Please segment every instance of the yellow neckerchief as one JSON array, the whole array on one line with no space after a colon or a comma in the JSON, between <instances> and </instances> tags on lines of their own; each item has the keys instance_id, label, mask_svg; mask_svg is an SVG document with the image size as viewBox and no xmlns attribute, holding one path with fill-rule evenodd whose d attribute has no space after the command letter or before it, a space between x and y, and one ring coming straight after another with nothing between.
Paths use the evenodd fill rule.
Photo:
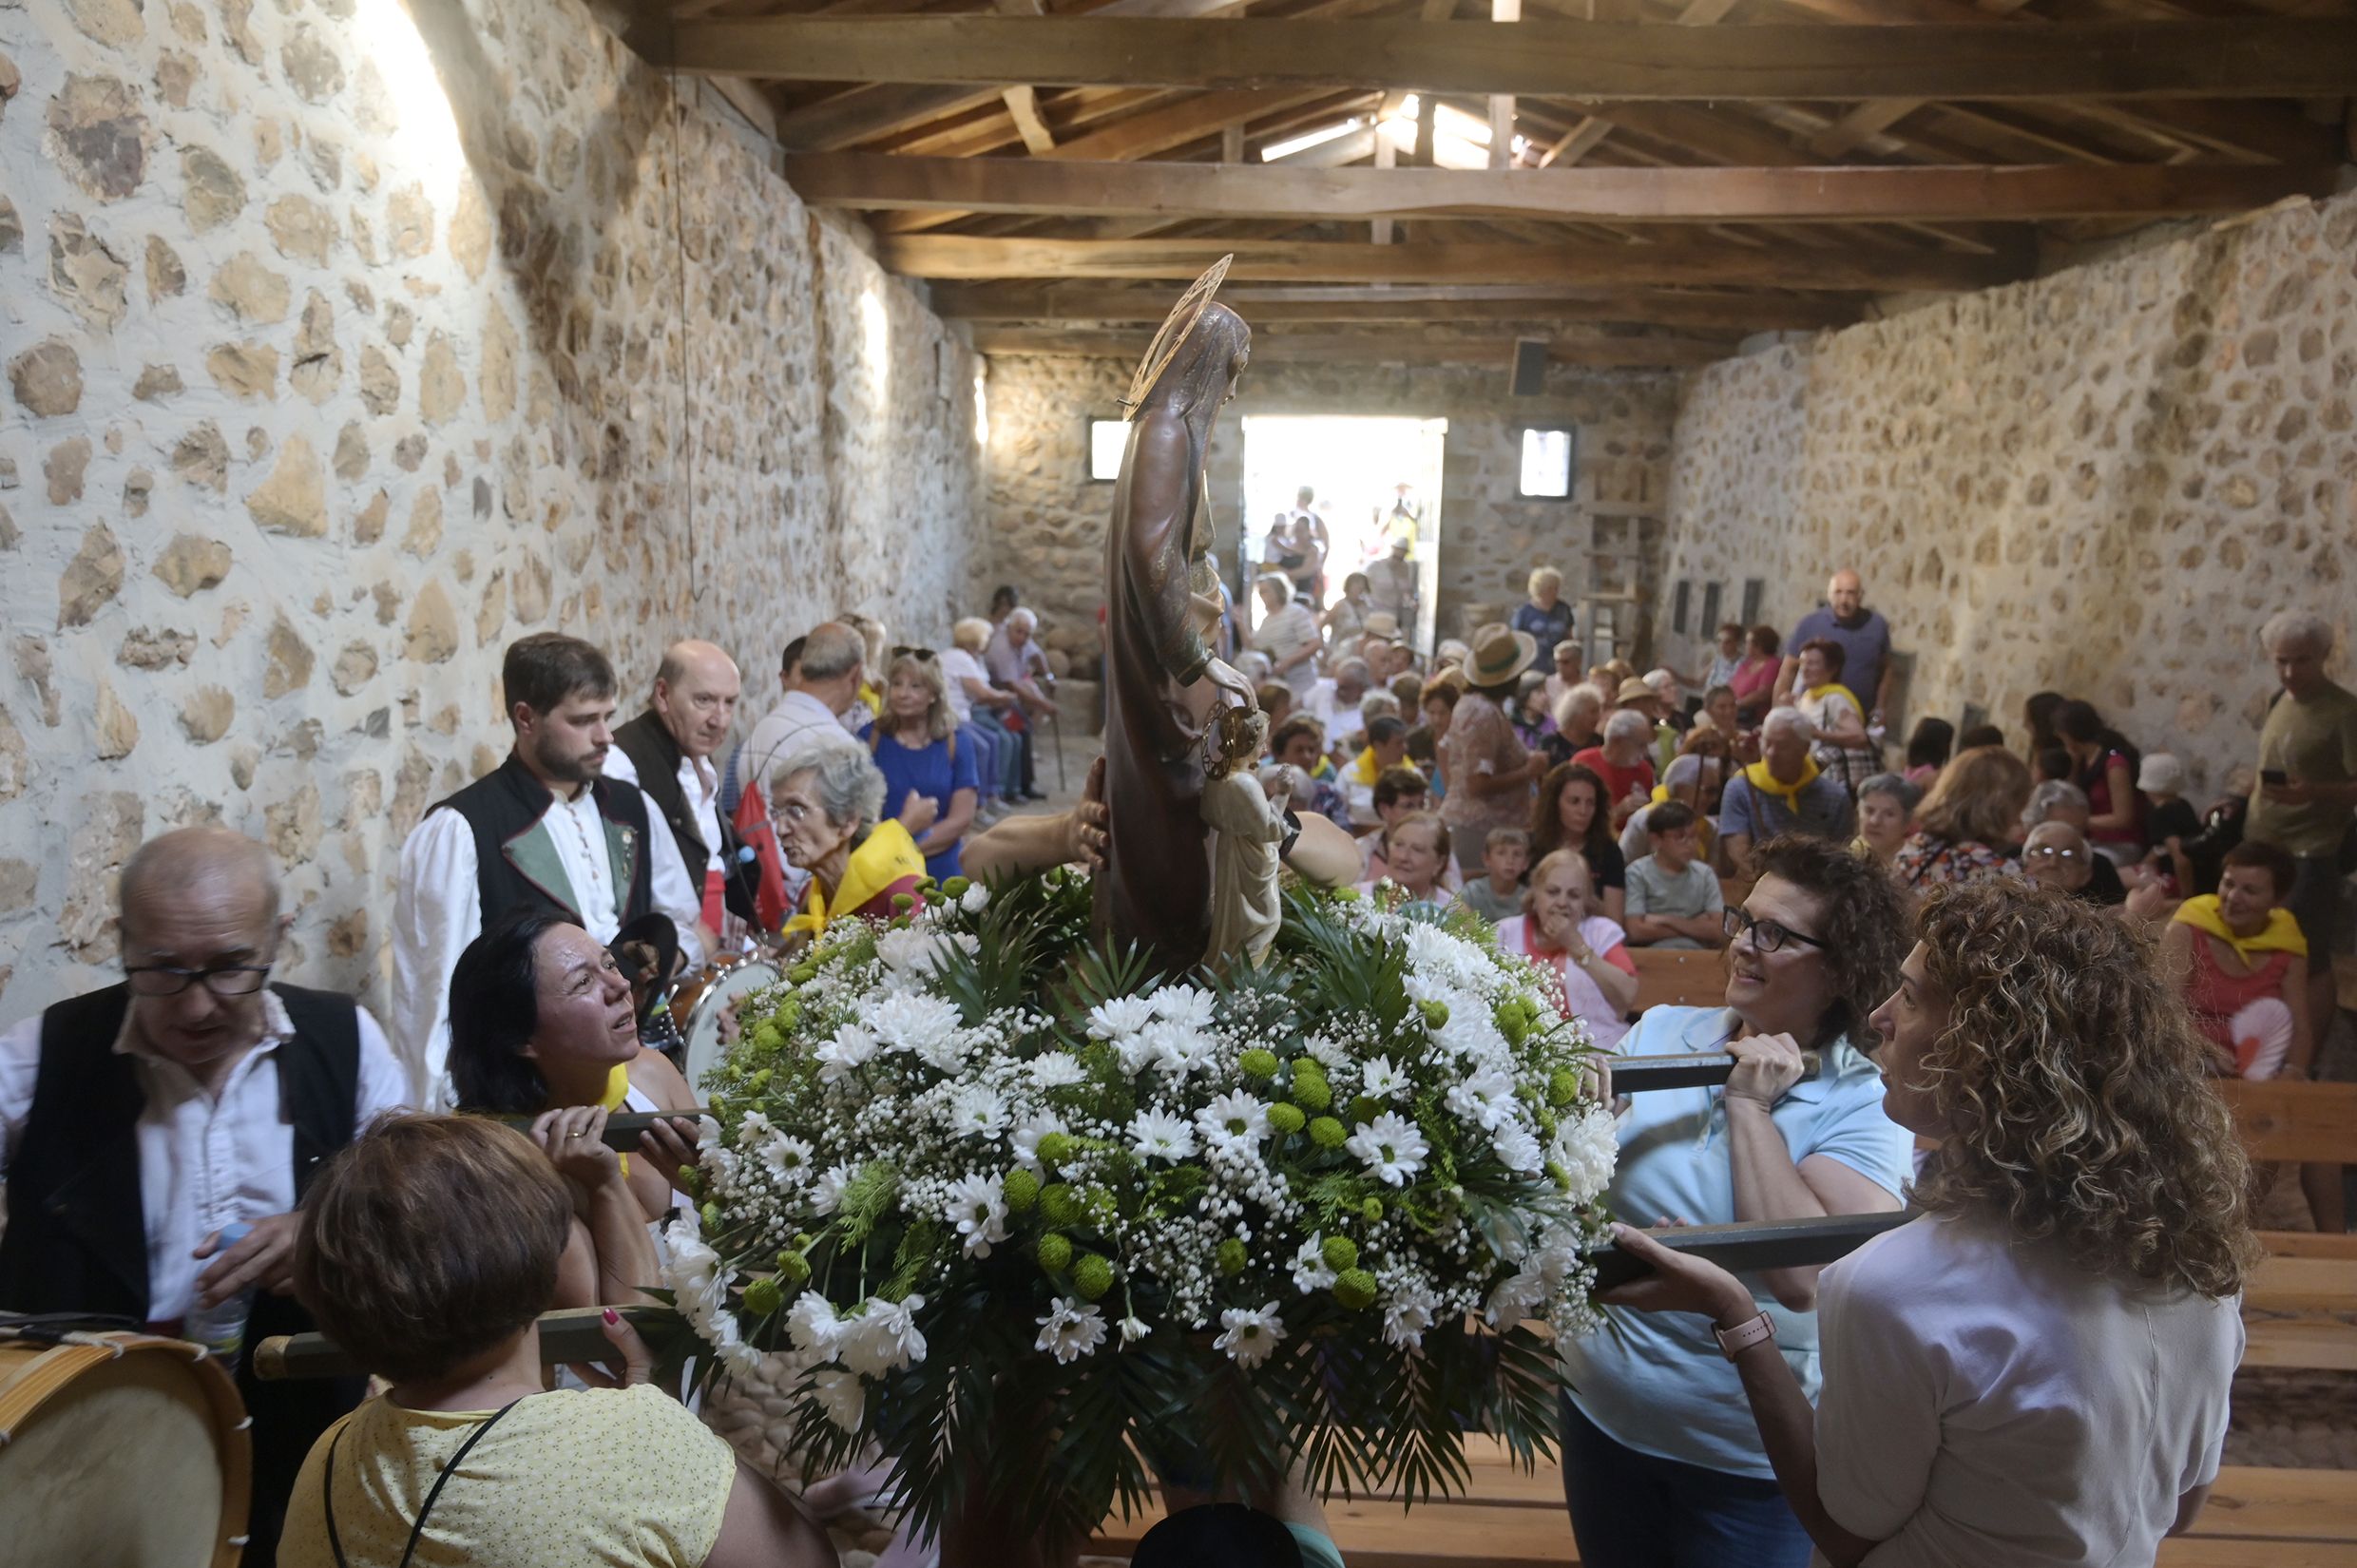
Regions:
<instances>
[{"instance_id":1,"label":"yellow neckerchief","mask_svg":"<svg viewBox=\"0 0 2357 1568\"><path fill-rule=\"evenodd\" d=\"M1375 783L1381 771L1370 745L1362 751L1350 766L1350 777L1351 781L1370 786Z\"/></svg>"},{"instance_id":2,"label":"yellow neckerchief","mask_svg":"<svg viewBox=\"0 0 2357 1568\"><path fill-rule=\"evenodd\" d=\"M2254 952L2280 951L2306 958L2309 947L2294 915L2288 908L2278 908L2271 911L2266 927L2252 936L2237 935L2229 927L2222 915L2216 894L2190 897L2179 906L2173 919L2227 943L2246 964L2252 964Z\"/></svg>"},{"instance_id":3,"label":"yellow neckerchief","mask_svg":"<svg viewBox=\"0 0 2357 1568\"><path fill-rule=\"evenodd\" d=\"M907 827L893 817L878 823L847 857L845 872L833 902L834 910L856 910L903 877L926 875L926 863ZM829 901L818 879L814 876L810 885L805 911L785 922L784 932L802 930L814 937L822 933L831 920Z\"/></svg>"},{"instance_id":4,"label":"yellow neckerchief","mask_svg":"<svg viewBox=\"0 0 2357 1568\"><path fill-rule=\"evenodd\" d=\"M610 1069L606 1084L596 1103L610 1114L617 1112L625 1102L629 1088L628 1063L617 1063ZM619 1157L622 1174L627 1178L629 1173L629 1161L627 1154L621 1154Z\"/></svg>"},{"instance_id":5,"label":"yellow neckerchief","mask_svg":"<svg viewBox=\"0 0 2357 1568\"><path fill-rule=\"evenodd\" d=\"M1805 697L1807 700L1815 701L1830 694L1837 693L1849 699L1862 720L1868 713L1863 704L1846 685L1839 682L1829 682L1807 690Z\"/></svg>"},{"instance_id":6,"label":"yellow neckerchief","mask_svg":"<svg viewBox=\"0 0 2357 1568\"><path fill-rule=\"evenodd\" d=\"M1773 795L1783 800L1788 810L1795 814L1799 813L1799 794L1819 776L1821 770L1812 756L1804 756L1802 776L1789 785L1773 777L1766 759L1748 765L1743 772L1743 777L1756 792Z\"/></svg>"}]
</instances>

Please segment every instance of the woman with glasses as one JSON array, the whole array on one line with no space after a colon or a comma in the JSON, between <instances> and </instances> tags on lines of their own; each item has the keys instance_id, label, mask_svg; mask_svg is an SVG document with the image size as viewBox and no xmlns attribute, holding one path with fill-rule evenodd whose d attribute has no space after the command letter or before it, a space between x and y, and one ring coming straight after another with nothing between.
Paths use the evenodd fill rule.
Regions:
<instances>
[{"instance_id":1,"label":"woman with glasses","mask_svg":"<svg viewBox=\"0 0 2357 1568\"><path fill-rule=\"evenodd\" d=\"M1728 1050L1739 1060L1725 1087L1650 1091L1635 1098L1619 1127L1620 1155L1607 1201L1630 1221L1709 1224L1894 1211L1910 1169L1911 1138L1883 1113L1883 1080L1861 1050L1870 1011L1894 987L1912 922L1904 895L1883 870L1834 842L1787 835L1752 851L1759 878L1741 907L1726 910L1728 977L1724 1008L1658 1006L1646 1011L1616 1053L1627 1057ZM1581 1560L1588 1568L1805 1568L1811 1540L1784 1499L1743 1402L1741 1382L1703 1322L1608 1309L1609 1325L1588 1338L1565 1342L1564 1485ZM1743 1287L1773 1323L1793 1376L1811 1394L1817 1384L1814 1268L1748 1275Z\"/></svg>"},{"instance_id":2,"label":"woman with glasses","mask_svg":"<svg viewBox=\"0 0 2357 1568\"><path fill-rule=\"evenodd\" d=\"M890 919L897 897L914 894L928 873L925 859L909 829L898 819L882 816L887 788L883 774L864 751L829 749L793 772L779 774L772 790L772 809L787 859L813 873L804 910L783 924L788 938L816 938L833 920L850 915Z\"/></svg>"},{"instance_id":3,"label":"woman with glasses","mask_svg":"<svg viewBox=\"0 0 2357 1568\"><path fill-rule=\"evenodd\" d=\"M932 649L903 646L893 650L888 670L883 713L870 734L870 748L886 784L886 800L907 803L911 797L930 801L937 814L917 842L929 874L940 881L960 873L960 846L975 816L979 791L977 761L971 747L961 748L941 663Z\"/></svg>"}]
</instances>

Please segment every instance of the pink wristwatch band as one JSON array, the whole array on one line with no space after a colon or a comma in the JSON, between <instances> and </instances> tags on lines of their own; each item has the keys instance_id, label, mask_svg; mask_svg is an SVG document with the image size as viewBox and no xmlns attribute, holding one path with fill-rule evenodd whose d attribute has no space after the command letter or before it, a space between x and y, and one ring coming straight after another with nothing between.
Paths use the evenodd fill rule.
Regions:
<instances>
[{"instance_id":1,"label":"pink wristwatch band","mask_svg":"<svg viewBox=\"0 0 2357 1568\"><path fill-rule=\"evenodd\" d=\"M1745 1350L1758 1344L1774 1339L1774 1325L1769 1313L1763 1310L1757 1316L1730 1329L1714 1328L1714 1332L1724 1356L1731 1362Z\"/></svg>"}]
</instances>

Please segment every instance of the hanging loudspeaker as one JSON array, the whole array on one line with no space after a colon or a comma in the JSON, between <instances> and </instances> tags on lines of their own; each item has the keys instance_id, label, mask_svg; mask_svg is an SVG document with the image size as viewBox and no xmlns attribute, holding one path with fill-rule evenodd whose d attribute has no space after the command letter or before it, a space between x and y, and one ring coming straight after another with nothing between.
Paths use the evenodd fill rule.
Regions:
<instances>
[{"instance_id":1,"label":"hanging loudspeaker","mask_svg":"<svg viewBox=\"0 0 2357 1568\"><path fill-rule=\"evenodd\" d=\"M1510 394L1524 397L1540 395L1543 390L1548 360L1548 344L1543 338L1521 338L1515 342L1510 383Z\"/></svg>"}]
</instances>

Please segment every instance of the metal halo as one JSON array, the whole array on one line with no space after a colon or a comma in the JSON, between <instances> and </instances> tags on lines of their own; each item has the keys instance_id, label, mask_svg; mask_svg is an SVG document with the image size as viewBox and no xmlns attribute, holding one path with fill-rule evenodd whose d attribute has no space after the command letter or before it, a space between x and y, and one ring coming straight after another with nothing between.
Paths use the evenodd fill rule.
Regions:
<instances>
[{"instance_id":1,"label":"metal halo","mask_svg":"<svg viewBox=\"0 0 2357 1568\"><path fill-rule=\"evenodd\" d=\"M1216 295L1234 259L1232 253L1219 258L1192 283L1166 316L1132 379L1128 393L1120 400L1127 411L1125 417L1134 416Z\"/></svg>"}]
</instances>

